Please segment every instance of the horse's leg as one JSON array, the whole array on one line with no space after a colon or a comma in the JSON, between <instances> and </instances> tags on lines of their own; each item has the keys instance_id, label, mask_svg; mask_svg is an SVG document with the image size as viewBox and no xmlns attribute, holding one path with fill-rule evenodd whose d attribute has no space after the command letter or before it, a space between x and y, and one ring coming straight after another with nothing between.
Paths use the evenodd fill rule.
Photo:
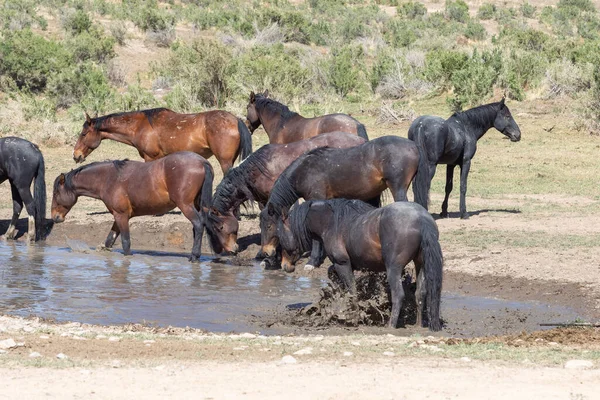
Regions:
<instances>
[{"instance_id":1,"label":"horse's leg","mask_svg":"<svg viewBox=\"0 0 600 400\"><path fill-rule=\"evenodd\" d=\"M114 244L120 233L119 227L117 223L115 221L105 241L104 247L108 249L112 248Z\"/></svg>"},{"instance_id":2,"label":"horse's leg","mask_svg":"<svg viewBox=\"0 0 600 400\"><path fill-rule=\"evenodd\" d=\"M23 207L23 202L17 189L11 181L10 184L11 188L13 203L13 213L11 221L9 226L5 234L5 238L9 240L13 240L16 235L16 224L17 222Z\"/></svg>"},{"instance_id":3,"label":"horse's leg","mask_svg":"<svg viewBox=\"0 0 600 400\"><path fill-rule=\"evenodd\" d=\"M442 211L440 215L441 218L448 218L448 204L449 196L453 188L453 174L455 165L447 165L447 170L445 190L445 196L444 200L442 204Z\"/></svg>"},{"instance_id":4,"label":"horse's leg","mask_svg":"<svg viewBox=\"0 0 600 400\"><path fill-rule=\"evenodd\" d=\"M470 159L464 160L461 166L460 192L460 215L461 219L468 219L469 217L466 208L466 200L467 182L468 172L469 174L471 160Z\"/></svg>"},{"instance_id":5,"label":"horse's leg","mask_svg":"<svg viewBox=\"0 0 600 400\"><path fill-rule=\"evenodd\" d=\"M335 259L334 266L335 271L344 284L346 288L350 293L355 294L356 292L356 284L353 273L351 264L349 260L339 260Z\"/></svg>"},{"instance_id":6,"label":"horse's leg","mask_svg":"<svg viewBox=\"0 0 600 400\"><path fill-rule=\"evenodd\" d=\"M417 308L416 321L416 326L423 327L423 313L426 307L426 291L425 276L424 272L423 265L416 260L415 260L416 286L416 291L415 295Z\"/></svg>"},{"instance_id":7,"label":"horse's leg","mask_svg":"<svg viewBox=\"0 0 600 400\"><path fill-rule=\"evenodd\" d=\"M199 261L201 254L201 250L202 238L204 230L204 219L202 215L198 212L192 204L188 205L178 205L178 206L186 218L192 223L193 227L193 246L190 261L194 263Z\"/></svg>"},{"instance_id":8,"label":"horse's leg","mask_svg":"<svg viewBox=\"0 0 600 400\"><path fill-rule=\"evenodd\" d=\"M35 206L33 197L30 191L29 185L23 188L16 187L17 190L25 206L26 210L28 214L28 226L27 239L29 243L35 242Z\"/></svg>"},{"instance_id":9,"label":"horse's leg","mask_svg":"<svg viewBox=\"0 0 600 400\"><path fill-rule=\"evenodd\" d=\"M131 255L130 244L131 244L130 239L129 224L129 219L127 215L123 214L119 214L115 213L114 215L116 223L121 235L122 248L125 256Z\"/></svg>"},{"instance_id":10,"label":"horse's leg","mask_svg":"<svg viewBox=\"0 0 600 400\"><path fill-rule=\"evenodd\" d=\"M392 301L392 307L389 324L389 328L395 328L397 327L401 309L405 296L402 281L402 272L403 266L395 264L387 268L387 278L391 293Z\"/></svg>"},{"instance_id":11,"label":"horse's leg","mask_svg":"<svg viewBox=\"0 0 600 400\"><path fill-rule=\"evenodd\" d=\"M321 266L325 258L325 255L322 243L318 240L312 240L312 247L311 254L309 260L305 266L304 269L309 271Z\"/></svg>"}]
</instances>

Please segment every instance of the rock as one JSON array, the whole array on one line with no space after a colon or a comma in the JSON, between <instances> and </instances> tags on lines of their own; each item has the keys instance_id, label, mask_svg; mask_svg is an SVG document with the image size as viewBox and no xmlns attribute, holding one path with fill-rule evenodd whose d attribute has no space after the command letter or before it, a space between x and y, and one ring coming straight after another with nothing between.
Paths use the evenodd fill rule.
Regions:
<instances>
[{"instance_id":1,"label":"rock","mask_svg":"<svg viewBox=\"0 0 600 400\"><path fill-rule=\"evenodd\" d=\"M354 346L361 346L360 342L356 341L352 341L351 344Z\"/></svg>"},{"instance_id":2,"label":"rock","mask_svg":"<svg viewBox=\"0 0 600 400\"><path fill-rule=\"evenodd\" d=\"M0 349L0 354L6 354L7 352L7 350Z\"/></svg>"},{"instance_id":3,"label":"rock","mask_svg":"<svg viewBox=\"0 0 600 400\"><path fill-rule=\"evenodd\" d=\"M307 264L304 267L304 271L312 271L316 268L313 265Z\"/></svg>"},{"instance_id":4,"label":"rock","mask_svg":"<svg viewBox=\"0 0 600 400\"><path fill-rule=\"evenodd\" d=\"M24 328L23 326L23 331L29 333L33 332L34 330L35 329L29 326L25 326Z\"/></svg>"},{"instance_id":5,"label":"rock","mask_svg":"<svg viewBox=\"0 0 600 400\"><path fill-rule=\"evenodd\" d=\"M383 352L383 355L387 356L391 356L390 357L395 355L395 353L390 351L385 351L387 352Z\"/></svg>"},{"instance_id":6,"label":"rock","mask_svg":"<svg viewBox=\"0 0 600 400\"><path fill-rule=\"evenodd\" d=\"M239 336L242 338L250 339L252 338L256 338L256 335L251 333L243 333Z\"/></svg>"},{"instance_id":7,"label":"rock","mask_svg":"<svg viewBox=\"0 0 600 400\"><path fill-rule=\"evenodd\" d=\"M144 340L143 343L146 344L150 344L155 343L155 340Z\"/></svg>"},{"instance_id":8,"label":"rock","mask_svg":"<svg viewBox=\"0 0 600 400\"><path fill-rule=\"evenodd\" d=\"M281 362L283 364L296 364L297 362L297 361L294 357L290 355L285 355L287 356L282 357Z\"/></svg>"},{"instance_id":9,"label":"rock","mask_svg":"<svg viewBox=\"0 0 600 400\"><path fill-rule=\"evenodd\" d=\"M594 365L592 361L586 360L570 360L566 362L564 367L567 369L586 369L593 368Z\"/></svg>"},{"instance_id":10,"label":"rock","mask_svg":"<svg viewBox=\"0 0 600 400\"><path fill-rule=\"evenodd\" d=\"M242 351L248 348L248 346L240 346L238 347L234 347L233 350L236 351Z\"/></svg>"},{"instance_id":11,"label":"rock","mask_svg":"<svg viewBox=\"0 0 600 400\"><path fill-rule=\"evenodd\" d=\"M46 340L50 338L48 335L40 335L39 338L42 339Z\"/></svg>"},{"instance_id":12,"label":"rock","mask_svg":"<svg viewBox=\"0 0 600 400\"><path fill-rule=\"evenodd\" d=\"M107 336L100 334L95 337L95 338L101 340L99 339L103 339L107 338Z\"/></svg>"},{"instance_id":13,"label":"rock","mask_svg":"<svg viewBox=\"0 0 600 400\"><path fill-rule=\"evenodd\" d=\"M308 348L304 348L293 353L295 355L307 355L312 354L312 347L306 347Z\"/></svg>"},{"instance_id":14,"label":"rock","mask_svg":"<svg viewBox=\"0 0 600 400\"><path fill-rule=\"evenodd\" d=\"M548 342L548 345L551 346L557 346L560 345L556 342Z\"/></svg>"},{"instance_id":15,"label":"rock","mask_svg":"<svg viewBox=\"0 0 600 400\"><path fill-rule=\"evenodd\" d=\"M68 356L62 353L60 353L56 355L56 358L61 359L68 359Z\"/></svg>"},{"instance_id":16,"label":"rock","mask_svg":"<svg viewBox=\"0 0 600 400\"><path fill-rule=\"evenodd\" d=\"M348 351L344 351L343 354L343 356L348 357L353 355L353 352Z\"/></svg>"},{"instance_id":17,"label":"rock","mask_svg":"<svg viewBox=\"0 0 600 400\"><path fill-rule=\"evenodd\" d=\"M110 362L110 366L113 368L118 368L122 366L120 365L122 365L120 360L113 360Z\"/></svg>"},{"instance_id":18,"label":"rock","mask_svg":"<svg viewBox=\"0 0 600 400\"><path fill-rule=\"evenodd\" d=\"M29 357L32 358L38 358L43 356L38 352L33 352L29 354Z\"/></svg>"},{"instance_id":19,"label":"rock","mask_svg":"<svg viewBox=\"0 0 600 400\"><path fill-rule=\"evenodd\" d=\"M11 338L7 339L0 341L0 349L4 349L4 350L13 348L17 347L17 343Z\"/></svg>"},{"instance_id":20,"label":"rock","mask_svg":"<svg viewBox=\"0 0 600 400\"><path fill-rule=\"evenodd\" d=\"M471 359L468 357L461 357L460 360L464 362L471 362Z\"/></svg>"},{"instance_id":21,"label":"rock","mask_svg":"<svg viewBox=\"0 0 600 400\"><path fill-rule=\"evenodd\" d=\"M107 341L116 342L120 341L120 338L115 336L111 336L107 339L109 340Z\"/></svg>"}]
</instances>

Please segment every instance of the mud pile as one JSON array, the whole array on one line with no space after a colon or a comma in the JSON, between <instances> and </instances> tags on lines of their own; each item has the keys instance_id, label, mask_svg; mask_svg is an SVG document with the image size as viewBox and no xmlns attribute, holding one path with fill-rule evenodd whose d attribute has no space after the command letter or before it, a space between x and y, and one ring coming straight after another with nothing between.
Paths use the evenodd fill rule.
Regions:
<instances>
[{"instance_id":1,"label":"mud pile","mask_svg":"<svg viewBox=\"0 0 600 400\"><path fill-rule=\"evenodd\" d=\"M342 283L331 266L328 272L330 281L326 287L321 290L320 297L318 301L295 311L289 322L294 325L316 327L322 327L334 325L353 326L363 325L372 326L382 326L388 323L391 311L391 304L386 273L360 272L355 273L357 291L354 295L346 291ZM416 306L414 294L414 285L411 281L410 275L406 275L404 281L405 296L404 306L401 312L401 324L410 324L416 321Z\"/></svg>"}]
</instances>

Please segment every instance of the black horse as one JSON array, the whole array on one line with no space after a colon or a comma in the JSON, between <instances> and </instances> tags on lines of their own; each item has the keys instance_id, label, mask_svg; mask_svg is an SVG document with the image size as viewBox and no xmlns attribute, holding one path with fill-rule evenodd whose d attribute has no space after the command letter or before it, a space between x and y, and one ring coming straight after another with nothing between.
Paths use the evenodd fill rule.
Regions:
<instances>
[{"instance_id":1,"label":"black horse","mask_svg":"<svg viewBox=\"0 0 600 400\"><path fill-rule=\"evenodd\" d=\"M405 296L402 281L404 268L410 261L414 261L416 272L417 325L422 326L424 308L430 330L437 331L442 328L440 317L440 300L441 296L443 259L437 226L430 214L418 204L406 202L396 202L382 208L375 208L368 204L357 200L336 199L325 201L307 201L292 208L289 218L279 220L277 229L282 249L282 266L286 271L291 272L302 251L308 249L313 239L321 240L337 274L349 291L356 292L353 270L386 271L391 293L392 310L389 325L394 328L397 326L401 308Z\"/></svg>"},{"instance_id":2,"label":"black horse","mask_svg":"<svg viewBox=\"0 0 600 400\"><path fill-rule=\"evenodd\" d=\"M0 138L0 184L8 179L11 187L13 202L13 213L11 221L5 236L8 239L14 239L16 235L16 230L15 226L22 210L24 204L29 216L28 223L28 241L42 240L44 235L44 224L46 213L46 199L45 166L43 155L36 145L26 140L15 137ZM34 181L34 195L32 196L30 188Z\"/></svg>"},{"instance_id":3,"label":"black horse","mask_svg":"<svg viewBox=\"0 0 600 400\"><path fill-rule=\"evenodd\" d=\"M417 171L419 163L419 153L416 145L408 139L395 136L384 136L354 147L344 149L318 148L301 156L295 161L280 175L272 189L268 203L261 213L261 242L265 256L272 257L276 253L277 239L275 230L278 219L300 198L307 200L316 199L346 198L363 200L375 205L380 205L380 195L385 189L389 188L395 201L407 201L407 190ZM322 261L322 254L317 240L313 244L313 252L307 268L320 265Z\"/></svg>"},{"instance_id":4,"label":"black horse","mask_svg":"<svg viewBox=\"0 0 600 400\"><path fill-rule=\"evenodd\" d=\"M448 217L448 199L453 186L453 175L454 169L457 165L461 168L460 184L460 216L464 219L468 218L465 199L467 187L467 179L472 159L477 149L477 142L492 126L515 142L521 140L521 132L503 98L500 102L492 103L454 114L446 120L435 116L422 116L416 119L409 128L408 137L417 143L421 157L419 168L413 187L415 201L427 209L430 186L435 173L437 164L447 164L447 174L444 199L440 218Z\"/></svg>"}]
</instances>

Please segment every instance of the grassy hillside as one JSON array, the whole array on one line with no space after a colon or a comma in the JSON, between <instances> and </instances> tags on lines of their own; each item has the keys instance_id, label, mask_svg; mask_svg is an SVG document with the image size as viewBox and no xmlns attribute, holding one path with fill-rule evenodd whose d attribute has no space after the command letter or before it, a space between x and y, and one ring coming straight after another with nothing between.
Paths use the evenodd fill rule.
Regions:
<instances>
[{"instance_id":1,"label":"grassy hillside","mask_svg":"<svg viewBox=\"0 0 600 400\"><path fill-rule=\"evenodd\" d=\"M573 122L572 128L597 134L600 115L600 16L597 3L587 0L479 2L458 0L445 2L310 0L147 1L67 0L1 0L0 11L0 135L20 135L46 145L61 145L72 142L82 123L82 111L102 114L164 105L180 112L195 112L219 107L243 115L249 92L268 89L275 97L308 116L339 111L376 119L376 124L394 124L428 111L443 115L506 96L512 101L559 100L565 104L558 110Z\"/></svg>"}]
</instances>

